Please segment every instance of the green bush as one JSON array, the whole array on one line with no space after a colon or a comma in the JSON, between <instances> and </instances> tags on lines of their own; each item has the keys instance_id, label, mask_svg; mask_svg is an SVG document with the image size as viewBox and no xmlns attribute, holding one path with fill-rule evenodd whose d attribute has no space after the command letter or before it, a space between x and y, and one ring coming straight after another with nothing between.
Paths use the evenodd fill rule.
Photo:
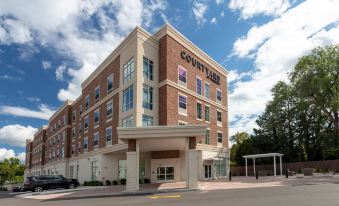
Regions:
<instances>
[{"instance_id":1,"label":"green bush","mask_svg":"<svg viewBox=\"0 0 339 206\"><path fill-rule=\"evenodd\" d=\"M103 182L101 181L100 181L94 180L96 181L91 181L87 182L87 181L84 182L84 186L103 186Z\"/></svg>"},{"instance_id":2,"label":"green bush","mask_svg":"<svg viewBox=\"0 0 339 206\"><path fill-rule=\"evenodd\" d=\"M111 185L111 181L110 180L106 180L106 185L109 186Z\"/></svg>"},{"instance_id":3,"label":"green bush","mask_svg":"<svg viewBox=\"0 0 339 206\"><path fill-rule=\"evenodd\" d=\"M114 185L118 185L118 181L117 180L113 180L112 183Z\"/></svg>"},{"instance_id":4,"label":"green bush","mask_svg":"<svg viewBox=\"0 0 339 206\"><path fill-rule=\"evenodd\" d=\"M127 179L124 178L120 179L120 183L121 185L125 185L126 184L126 180Z\"/></svg>"}]
</instances>

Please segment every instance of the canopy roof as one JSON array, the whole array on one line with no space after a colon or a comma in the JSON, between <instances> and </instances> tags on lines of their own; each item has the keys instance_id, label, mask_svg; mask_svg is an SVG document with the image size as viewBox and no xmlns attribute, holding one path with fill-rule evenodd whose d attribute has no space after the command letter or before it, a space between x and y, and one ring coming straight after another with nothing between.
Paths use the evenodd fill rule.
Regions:
<instances>
[{"instance_id":1,"label":"canopy roof","mask_svg":"<svg viewBox=\"0 0 339 206\"><path fill-rule=\"evenodd\" d=\"M255 158L268 157L283 156L283 154L279 153L267 153L263 154L259 154L249 155L244 155L243 158Z\"/></svg>"}]
</instances>

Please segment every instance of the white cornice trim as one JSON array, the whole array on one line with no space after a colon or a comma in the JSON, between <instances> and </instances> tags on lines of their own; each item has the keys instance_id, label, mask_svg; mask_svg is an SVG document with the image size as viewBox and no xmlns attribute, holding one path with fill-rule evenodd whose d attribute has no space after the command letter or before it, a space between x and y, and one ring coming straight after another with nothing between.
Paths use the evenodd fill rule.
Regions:
<instances>
[{"instance_id":1,"label":"white cornice trim","mask_svg":"<svg viewBox=\"0 0 339 206\"><path fill-rule=\"evenodd\" d=\"M206 134L206 130L207 126L205 125L176 125L172 126L160 126L138 127L119 127L117 128L118 138L121 139L154 139L175 138L185 138L190 137L203 136Z\"/></svg>"},{"instance_id":2,"label":"white cornice trim","mask_svg":"<svg viewBox=\"0 0 339 206\"><path fill-rule=\"evenodd\" d=\"M198 95L194 92L172 81L168 79L165 80L159 83L159 88L165 85L168 85L173 87L179 90L187 93L201 100L209 103L209 104L214 106L222 110L227 111L228 111L227 107L224 106L211 100L206 98L206 97L199 95Z\"/></svg>"},{"instance_id":3,"label":"white cornice trim","mask_svg":"<svg viewBox=\"0 0 339 206\"><path fill-rule=\"evenodd\" d=\"M208 63L215 69L224 76L227 77L228 73L228 71L222 66L217 62L198 47L177 30L174 27L167 23L168 24L163 25L153 36L159 40L164 36L167 34L175 39L178 39L182 41L182 46L188 47L187 49L195 54L207 63Z\"/></svg>"},{"instance_id":4,"label":"white cornice trim","mask_svg":"<svg viewBox=\"0 0 339 206\"><path fill-rule=\"evenodd\" d=\"M212 145L202 144L198 143L196 149L197 147L197 150L207 151L216 152L228 152L228 149L225 147L219 147Z\"/></svg>"},{"instance_id":5,"label":"white cornice trim","mask_svg":"<svg viewBox=\"0 0 339 206\"><path fill-rule=\"evenodd\" d=\"M49 123L58 115L64 110L67 106L72 105L73 101L71 100L66 100L62 106L58 108L58 110L50 117L48 121L49 121Z\"/></svg>"}]
</instances>

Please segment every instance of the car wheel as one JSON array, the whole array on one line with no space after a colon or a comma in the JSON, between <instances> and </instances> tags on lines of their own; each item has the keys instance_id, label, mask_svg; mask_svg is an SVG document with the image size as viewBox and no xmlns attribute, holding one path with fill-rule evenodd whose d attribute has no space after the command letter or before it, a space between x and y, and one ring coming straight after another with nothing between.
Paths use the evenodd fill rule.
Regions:
<instances>
[{"instance_id":1,"label":"car wheel","mask_svg":"<svg viewBox=\"0 0 339 206\"><path fill-rule=\"evenodd\" d=\"M68 188L71 189L75 189L75 185L72 183L70 184L69 184Z\"/></svg>"},{"instance_id":2,"label":"car wheel","mask_svg":"<svg viewBox=\"0 0 339 206\"><path fill-rule=\"evenodd\" d=\"M34 188L34 192L42 192L43 190L44 189L40 186L38 186Z\"/></svg>"}]
</instances>

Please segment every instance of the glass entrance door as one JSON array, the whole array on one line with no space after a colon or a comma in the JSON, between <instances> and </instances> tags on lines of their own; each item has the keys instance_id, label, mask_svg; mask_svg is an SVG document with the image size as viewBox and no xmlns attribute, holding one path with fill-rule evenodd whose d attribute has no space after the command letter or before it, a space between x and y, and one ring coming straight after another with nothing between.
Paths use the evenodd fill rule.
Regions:
<instances>
[{"instance_id":1,"label":"glass entrance door","mask_svg":"<svg viewBox=\"0 0 339 206\"><path fill-rule=\"evenodd\" d=\"M205 178L211 178L211 165L204 165L205 171Z\"/></svg>"},{"instance_id":2,"label":"glass entrance door","mask_svg":"<svg viewBox=\"0 0 339 206\"><path fill-rule=\"evenodd\" d=\"M160 182L173 181L174 179L174 166L162 166L157 168L157 181Z\"/></svg>"}]
</instances>

